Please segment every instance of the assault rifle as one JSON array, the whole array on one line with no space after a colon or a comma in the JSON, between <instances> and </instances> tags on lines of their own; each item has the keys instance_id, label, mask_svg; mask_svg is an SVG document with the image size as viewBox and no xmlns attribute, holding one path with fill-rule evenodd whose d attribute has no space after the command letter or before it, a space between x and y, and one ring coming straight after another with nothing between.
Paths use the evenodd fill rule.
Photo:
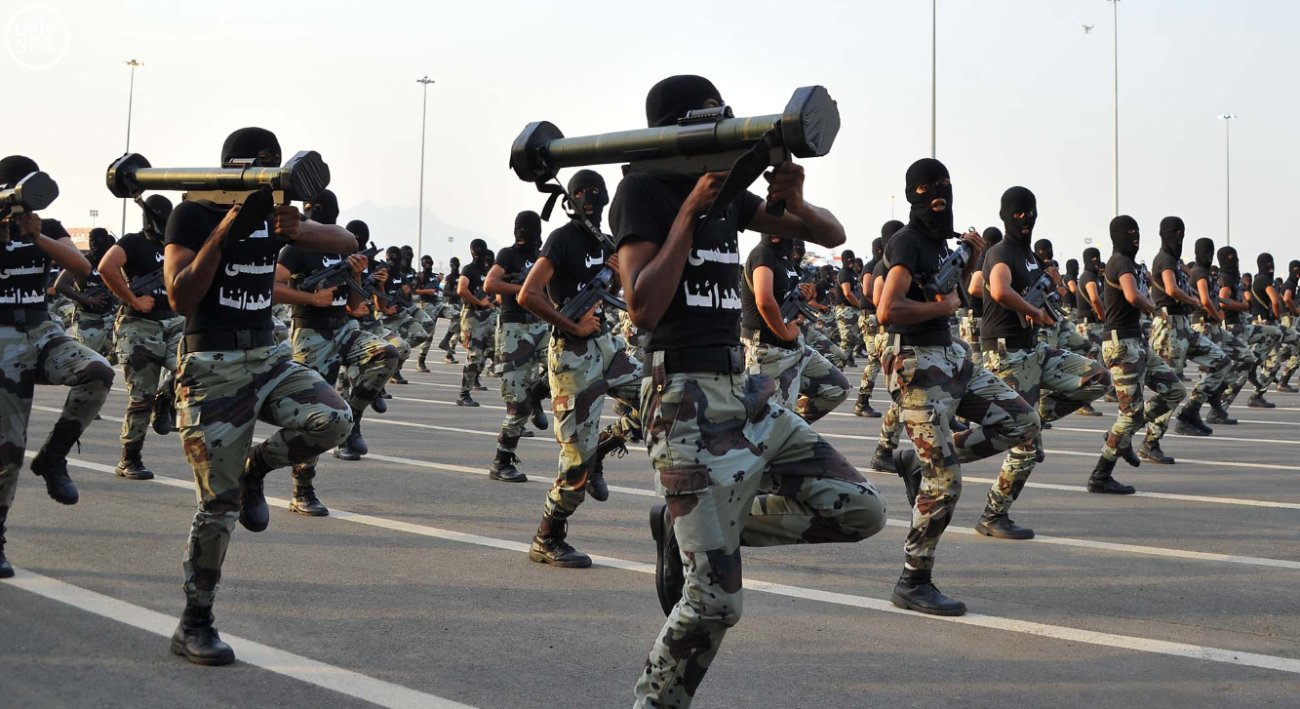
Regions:
<instances>
[{"instance_id":1,"label":"assault rifle","mask_svg":"<svg viewBox=\"0 0 1300 709\"><path fill-rule=\"evenodd\" d=\"M1139 293L1143 296L1149 298L1150 296L1150 288L1152 283L1151 274L1145 263L1137 263L1136 282Z\"/></svg>"},{"instance_id":2,"label":"assault rifle","mask_svg":"<svg viewBox=\"0 0 1300 709\"><path fill-rule=\"evenodd\" d=\"M780 312L783 322L788 323L802 316L809 322L816 320L818 316L817 312L811 308L800 286L806 283L812 283L816 277L815 272L803 271L799 281L786 295L782 302Z\"/></svg>"},{"instance_id":3,"label":"assault rifle","mask_svg":"<svg viewBox=\"0 0 1300 709\"><path fill-rule=\"evenodd\" d=\"M1059 323L1066 319L1060 309L1060 296L1049 274L1043 273L1039 278L1022 296L1027 303L1036 308L1042 309L1054 320Z\"/></svg>"},{"instance_id":4,"label":"assault rifle","mask_svg":"<svg viewBox=\"0 0 1300 709\"><path fill-rule=\"evenodd\" d=\"M350 266L348 262L348 257L344 257L339 262L324 268L302 279L295 284L298 290L309 292L346 285L364 298L369 294L360 288L360 284L354 279L350 277ZM373 260L378 253L377 246L372 245L360 254L369 260Z\"/></svg>"},{"instance_id":5,"label":"assault rifle","mask_svg":"<svg viewBox=\"0 0 1300 709\"><path fill-rule=\"evenodd\" d=\"M962 273L973 255L973 249L967 242L963 241L941 262L934 275L921 284L927 300L931 300L959 288Z\"/></svg>"}]
</instances>

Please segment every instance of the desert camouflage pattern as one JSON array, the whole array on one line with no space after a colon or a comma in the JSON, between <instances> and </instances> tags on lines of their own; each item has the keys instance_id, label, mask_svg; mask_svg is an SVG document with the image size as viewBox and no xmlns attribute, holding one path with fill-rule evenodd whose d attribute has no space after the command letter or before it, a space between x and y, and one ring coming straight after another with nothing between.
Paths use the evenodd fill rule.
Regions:
<instances>
[{"instance_id":1,"label":"desert camouflage pattern","mask_svg":"<svg viewBox=\"0 0 1300 709\"><path fill-rule=\"evenodd\" d=\"M881 369L881 356L884 348L887 343L887 337L882 337L884 330L879 325L877 315L864 313L860 321L863 325L863 333L866 355L859 387L859 397L864 401L869 398L874 391L876 378Z\"/></svg>"},{"instance_id":2,"label":"desert camouflage pattern","mask_svg":"<svg viewBox=\"0 0 1300 709\"><path fill-rule=\"evenodd\" d=\"M69 331L69 335L93 351L106 357L113 342L114 328L114 316L110 313L92 313L78 308Z\"/></svg>"},{"instance_id":3,"label":"desert camouflage pattern","mask_svg":"<svg viewBox=\"0 0 1300 709\"><path fill-rule=\"evenodd\" d=\"M501 377L500 387L501 395L506 406L506 416L497 440L497 451L514 452L535 405L540 405L530 396L529 387L546 376L547 349L550 337L548 324L537 321L530 323L498 323L496 339L497 352L494 360Z\"/></svg>"},{"instance_id":4,"label":"desert camouflage pattern","mask_svg":"<svg viewBox=\"0 0 1300 709\"><path fill-rule=\"evenodd\" d=\"M817 421L838 407L848 397L849 383L843 373L804 341L801 335L794 347L787 348L759 342L757 338L744 339L746 369L750 375L764 375L776 381L776 389L771 402L785 408L792 408L810 423Z\"/></svg>"},{"instance_id":5,"label":"desert camouflage pattern","mask_svg":"<svg viewBox=\"0 0 1300 709\"><path fill-rule=\"evenodd\" d=\"M907 566L916 569L932 569L937 543L950 522L961 491L961 463L979 460L1032 440L1040 431L1040 419L1033 406L980 363L971 360L966 345L958 341L946 346L902 346L896 336L885 354L884 369L890 394L898 406L901 419L923 465L921 486L912 512L912 526L904 545ZM953 434L949 422L957 414L972 424L969 430Z\"/></svg>"},{"instance_id":6,"label":"desert camouflage pattern","mask_svg":"<svg viewBox=\"0 0 1300 709\"><path fill-rule=\"evenodd\" d=\"M1186 315L1169 315L1160 310L1153 322L1151 345L1175 372L1181 372L1189 360L1200 366L1204 373L1190 394L1190 401L1201 405L1213 394L1222 390L1233 372L1232 362L1219 346L1208 337L1192 328L1190 318Z\"/></svg>"},{"instance_id":7,"label":"desert camouflage pattern","mask_svg":"<svg viewBox=\"0 0 1300 709\"><path fill-rule=\"evenodd\" d=\"M841 304L834 307L834 315L839 337L839 344L848 360L852 361L858 348L862 343L862 334L857 325L859 310L851 305Z\"/></svg>"},{"instance_id":8,"label":"desert camouflage pattern","mask_svg":"<svg viewBox=\"0 0 1300 709\"><path fill-rule=\"evenodd\" d=\"M843 349L823 332L819 321L814 323L805 322L801 327L805 342L839 369L843 369L847 363L846 354Z\"/></svg>"},{"instance_id":9,"label":"desert camouflage pattern","mask_svg":"<svg viewBox=\"0 0 1300 709\"><path fill-rule=\"evenodd\" d=\"M1147 440L1158 440L1166 433L1172 413L1188 394L1178 376L1160 356L1142 340L1134 338L1121 339L1113 334L1102 346L1103 363L1109 370L1118 402L1119 414L1106 437L1102 452L1103 457L1109 460L1117 459L1119 449L1131 446L1133 435L1144 423L1148 423ZM1155 396L1144 406L1143 387L1151 388Z\"/></svg>"},{"instance_id":10,"label":"desert camouflage pattern","mask_svg":"<svg viewBox=\"0 0 1300 709\"><path fill-rule=\"evenodd\" d=\"M240 481L248 458L253 454L273 469L305 462L343 442L354 422L347 404L319 374L293 360L287 342L241 351L200 351L181 354L176 379L178 427L185 455L192 468L197 487L198 505L183 558L186 600L195 605L212 606L230 536L238 518ZM259 419L280 428L259 445L251 446L254 428Z\"/></svg>"},{"instance_id":11,"label":"desert camouflage pattern","mask_svg":"<svg viewBox=\"0 0 1300 709\"><path fill-rule=\"evenodd\" d=\"M466 305L461 311L461 342L465 348L466 358L462 376L461 395L465 396L469 394L483 369L485 357L493 332L493 308L480 310Z\"/></svg>"},{"instance_id":12,"label":"desert camouflage pattern","mask_svg":"<svg viewBox=\"0 0 1300 709\"><path fill-rule=\"evenodd\" d=\"M657 473L656 488L668 503L685 570L684 594L663 625L636 687L636 707L688 707L728 629L741 620L743 588L740 547L859 541L878 533L885 525L885 502L874 486L798 415L771 402L777 384L767 376L737 374L664 374L661 353L653 353L652 375L643 381L641 395L649 453Z\"/></svg>"},{"instance_id":13,"label":"desert camouflage pattern","mask_svg":"<svg viewBox=\"0 0 1300 709\"><path fill-rule=\"evenodd\" d=\"M1255 394L1263 395L1274 381L1280 364L1278 354L1283 341L1283 332L1277 325L1257 321L1249 327L1248 341L1259 364L1253 373L1255 378L1251 380L1255 387Z\"/></svg>"},{"instance_id":14,"label":"desert camouflage pattern","mask_svg":"<svg viewBox=\"0 0 1300 709\"><path fill-rule=\"evenodd\" d=\"M28 440L28 427L35 384L66 385L70 390L53 431L66 433L74 438L83 433L99 412L109 393L115 374L105 358L68 336L59 322L52 320L24 329L0 324L0 518L4 517L13 502Z\"/></svg>"},{"instance_id":15,"label":"desert camouflage pattern","mask_svg":"<svg viewBox=\"0 0 1300 709\"><path fill-rule=\"evenodd\" d=\"M999 377L1031 406L1037 408L1041 420L1047 422L1059 420L1103 396L1110 385L1110 375L1099 363L1079 354L1038 343L1034 348L1008 350L1000 340L1000 347L983 352L985 368ZM1008 450L997 479L987 495L987 513L1006 514L1023 489L1036 464L1036 441L1032 439Z\"/></svg>"},{"instance_id":16,"label":"desert camouflage pattern","mask_svg":"<svg viewBox=\"0 0 1300 709\"><path fill-rule=\"evenodd\" d=\"M116 351L126 379L128 402L121 429L121 442L124 449L140 450L145 440L156 398L160 396L174 399L174 373L177 367L178 346L184 330L184 318L179 316L159 321L122 314L117 321Z\"/></svg>"}]
</instances>

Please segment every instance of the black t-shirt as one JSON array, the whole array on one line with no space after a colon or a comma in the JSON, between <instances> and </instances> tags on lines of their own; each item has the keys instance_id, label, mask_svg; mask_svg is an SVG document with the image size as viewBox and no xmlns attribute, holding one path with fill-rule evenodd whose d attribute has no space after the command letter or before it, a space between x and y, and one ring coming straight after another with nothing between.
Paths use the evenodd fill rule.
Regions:
<instances>
[{"instance_id":1,"label":"black t-shirt","mask_svg":"<svg viewBox=\"0 0 1300 709\"><path fill-rule=\"evenodd\" d=\"M1104 274L1105 288L1104 308L1106 332L1117 331L1121 338L1137 338L1141 336L1140 311L1128 302L1124 295L1119 278L1124 274L1130 274L1137 278L1137 266L1132 258L1115 251L1107 261Z\"/></svg>"},{"instance_id":2,"label":"black t-shirt","mask_svg":"<svg viewBox=\"0 0 1300 709\"><path fill-rule=\"evenodd\" d=\"M855 280L858 273L851 268L846 266L839 271L833 292L833 304L838 305L852 305L844 295L844 286L848 284L850 292L854 291Z\"/></svg>"},{"instance_id":3,"label":"black t-shirt","mask_svg":"<svg viewBox=\"0 0 1300 709\"><path fill-rule=\"evenodd\" d=\"M457 291L457 286L460 274L457 272L449 272L444 276L442 288L442 294L448 304L455 306L460 304L461 299Z\"/></svg>"},{"instance_id":4,"label":"black t-shirt","mask_svg":"<svg viewBox=\"0 0 1300 709\"><path fill-rule=\"evenodd\" d=\"M745 191L723 211L722 218L697 224L690 252L672 300L657 326L650 334L647 351L669 350L714 346L737 346L739 342L741 264L738 251L738 231L746 228L762 199ZM664 245L678 211L696 183L696 179L653 176L640 173L627 176L620 183L611 207L610 217L616 242L642 240Z\"/></svg>"},{"instance_id":5,"label":"black t-shirt","mask_svg":"<svg viewBox=\"0 0 1300 709\"><path fill-rule=\"evenodd\" d=\"M271 234L267 224L263 224L247 238L226 242L219 265L208 290L203 296L194 312L186 319L185 334L212 333L239 330L273 330L271 306L276 264L281 242ZM198 252L211 233L226 215L228 208L201 201L185 201L176 206L168 221L165 241Z\"/></svg>"},{"instance_id":6,"label":"black t-shirt","mask_svg":"<svg viewBox=\"0 0 1300 709\"><path fill-rule=\"evenodd\" d=\"M140 232L125 235L117 244L127 256L122 269L128 283L140 277L151 274L163 268L164 244L161 239L153 239ZM164 284L160 283L151 293L141 294L152 296L155 302L149 313L142 313L126 304L122 305L123 313L129 316L153 320L169 319L176 316L170 305Z\"/></svg>"},{"instance_id":7,"label":"black t-shirt","mask_svg":"<svg viewBox=\"0 0 1300 709\"><path fill-rule=\"evenodd\" d=\"M1290 293L1292 297L1292 302L1293 306L1297 304L1297 288L1300 287L1300 277L1292 273L1283 283L1283 294Z\"/></svg>"},{"instance_id":8,"label":"black t-shirt","mask_svg":"<svg viewBox=\"0 0 1300 709\"><path fill-rule=\"evenodd\" d=\"M905 267L912 274L912 282L906 294L907 299L919 302L928 302L921 284L935 275L941 263L951 252L946 240L942 241L931 238L909 224L894 234L886 248L885 259L890 269L897 266ZM922 322L904 325L891 323L887 327L887 333L906 335L917 344L928 345L943 345L951 343L951 334L948 317L937 317Z\"/></svg>"},{"instance_id":9,"label":"black t-shirt","mask_svg":"<svg viewBox=\"0 0 1300 709\"><path fill-rule=\"evenodd\" d=\"M278 257L280 264L285 266L294 281L307 277L323 269L337 264L345 260L345 256L311 251L289 244L282 248ZM292 305L293 319L301 321L310 328L313 323L322 323L329 320L337 320L345 317L349 289L345 284L334 288L333 298L329 307L318 307L311 305Z\"/></svg>"},{"instance_id":10,"label":"black t-shirt","mask_svg":"<svg viewBox=\"0 0 1300 709\"><path fill-rule=\"evenodd\" d=\"M517 277L533 265L535 258L528 256L518 245L511 245L500 249L496 253L495 265L500 266L504 272L503 276L506 281L523 283ZM523 323L536 321L536 317L524 308L518 304L516 296L512 294L501 294L501 321L508 323Z\"/></svg>"},{"instance_id":11,"label":"black t-shirt","mask_svg":"<svg viewBox=\"0 0 1300 709\"><path fill-rule=\"evenodd\" d=\"M1021 341L1017 347L1033 346L1033 333L1020 314L999 304L990 294L991 271L996 264L1002 263L1008 266L1011 276L1011 288L1023 295L1039 280L1044 271L1042 263L1030 249L1013 238L1004 238L984 253L982 274L986 283L982 299L984 308L980 328L981 339L987 343L1000 338L1011 340L1029 340L1028 345Z\"/></svg>"},{"instance_id":12,"label":"black t-shirt","mask_svg":"<svg viewBox=\"0 0 1300 709\"><path fill-rule=\"evenodd\" d=\"M862 310L870 314L876 314L876 308L871 290L864 286L863 281L866 275L873 274L877 261L873 260L863 265L863 270L857 274L858 286L860 292L859 301Z\"/></svg>"},{"instance_id":13,"label":"black t-shirt","mask_svg":"<svg viewBox=\"0 0 1300 709\"><path fill-rule=\"evenodd\" d=\"M1271 274L1259 273L1253 277L1251 287L1251 314L1273 323L1276 319L1272 309L1272 302L1267 292L1267 288L1273 285L1273 278Z\"/></svg>"},{"instance_id":14,"label":"black t-shirt","mask_svg":"<svg viewBox=\"0 0 1300 709\"><path fill-rule=\"evenodd\" d=\"M415 288L421 290L438 290L439 286L438 280L431 270L427 271L422 270L416 273L415 282ZM438 293L430 295L419 295L419 299L423 302L428 303L436 303L438 299Z\"/></svg>"},{"instance_id":15,"label":"black t-shirt","mask_svg":"<svg viewBox=\"0 0 1300 709\"><path fill-rule=\"evenodd\" d=\"M1076 302L1076 313L1081 321L1088 323L1095 323L1100 322L1091 304L1086 287L1090 283L1095 284L1098 289L1099 299L1102 294L1102 285L1099 281L1097 272L1085 269L1080 273L1077 285Z\"/></svg>"},{"instance_id":16,"label":"black t-shirt","mask_svg":"<svg viewBox=\"0 0 1300 709\"><path fill-rule=\"evenodd\" d=\"M743 331L756 333L761 342L788 348L794 345L794 341L787 341L777 337L770 329L758 310L756 298L752 287L754 270L760 266L764 266L770 269L772 274L772 291L778 306L783 302L790 290L798 284L799 276L791 261L777 252L767 239L763 239L749 254L745 264L741 287L742 318L741 322Z\"/></svg>"},{"instance_id":17,"label":"black t-shirt","mask_svg":"<svg viewBox=\"0 0 1300 709\"><path fill-rule=\"evenodd\" d=\"M17 309L46 310L49 269L51 261L40 248L31 242L12 240L0 249L0 308L7 310Z\"/></svg>"},{"instance_id":18,"label":"black t-shirt","mask_svg":"<svg viewBox=\"0 0 1300 709\"><path fill-rule=\"evenodd\" d=\"M550 232L539 254L551 262L554 272L547 289L552 304L558 309L600 272L611 254L601 241L591 234L578 222L572 221Z\"/></svg>"},{"instance_id":19,"label":"black t-shirt","mask_svg":"<svg viewBox=\"0 0 1300 709\"><path fill-rule=\"evenodd\" d=\"M477 297L484 298L483 288L483 284L486 278L487 269L476 263L470 263L461 270L461 276L467 279L468 283L468 291ZM467 301L465 304L468 307L475 307ZM478 311L482 308L474 308Z\"/></svg>"},{"instance_id":20,"label":"black t-shirt","mask_svg":"<svg viewBox=\"0 0 1300 709\"><path fill-rule=\"evenodd\" d=\"M383 292L388 295L401 294L397 297L409 299L409 294L402 292L403 286L410 286L413 280L407 270L398 265L386 261L379 264L387 273L387 278L383 286ZM394 300L390 300L386 305L403 307Z\"/></svg>"},{"instance_id":21,"label":"black t-shirt","mask_svg":"<svg viewBox=\"0 0 1300 709\"><path fill-rule=\"evenodd\" d=\"M1164 289L1164 278L1163 273L1168 270L1174 271L1176 284L1182 287L1186 284L1185 277L1179 265L1178 259L1161 249L1152 261L1152 286L1151 291L1155 305L1159 308L1165 308L1170 314L1179 315L1188 313L1186 305L1177 301L1166 293Z\"/></svg>"},{"instance_id":22,"label":"black t-shirt","mask_svg":"<svg viewBox=\"0 0 1300 709\"><path fill-rule=\"evenodd\" d=\"M1242 301L1243 289L1240 278L1231 276L1221 270L1219 276L1219 282L1215 291L1216 297L1223 288L1229 289L1231 296L1231 300L1238 301ZM1225 322L1231 325L1239 325L1243 323L1243 312L1237 311L1225 310Z\"/></svg>"}]
</instances>

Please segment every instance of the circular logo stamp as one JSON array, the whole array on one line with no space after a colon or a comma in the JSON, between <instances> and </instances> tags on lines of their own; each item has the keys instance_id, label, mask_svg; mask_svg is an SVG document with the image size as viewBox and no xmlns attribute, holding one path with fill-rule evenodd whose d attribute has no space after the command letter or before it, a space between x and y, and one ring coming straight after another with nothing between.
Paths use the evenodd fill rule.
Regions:
<instances>
[{"instance_id":1,"label":"circular logo stamp","mask_svg":"<svg viewBox=\"0 0 1300 709\"><path fill-rule=\"evenodd\" d=\"M3 38L6 52L18 65L31 70L42 70L52 67L61 61L70 47L70 29L64 17L54 8L41 4L32 4L17 10L6 21Z\"/></svg>"}]
</instances>

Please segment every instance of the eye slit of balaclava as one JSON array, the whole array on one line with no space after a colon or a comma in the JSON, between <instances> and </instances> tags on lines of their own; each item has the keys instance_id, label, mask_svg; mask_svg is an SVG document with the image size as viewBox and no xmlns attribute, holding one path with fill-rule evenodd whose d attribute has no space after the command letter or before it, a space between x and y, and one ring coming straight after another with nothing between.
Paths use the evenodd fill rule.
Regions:
<instances>
[{"instance_id":1,"label":"eye slit of balaclava","mask_svg":"<svg viewBox=\"0 0 1300 709\"><path fill-rule=\"evenodd\" d=\"M1171 255L1177 259L1181 257L1185 230L1184 222L1181 218L1174 216L1169 216L1162 219L1160 226L1161 250Z\"/></svg>"},{"instance_id":2,"label":"eye slit of balaclava","mask_svg":"<svg viewBox=\"0 0 1300 709\"><path fill-rule=\"evenodd\" d=\"M910 165L905 176L905 194L910 206L911 221L924 233L933 239L945 240L953 237L952 186L949 172L944 164L932 158L923 158ZM942 200L942 210L934 211L937 200Z\"/></svg>"},{"instance_id":3,"label":"eye slit of balaclava","mask_svg":"<svg viewBox=\"0 0 1300 709\"><path fill-rule=\"evenodd\" d=\"M1003 220L1006 238L1013 239L1024 247L1028 246L1037 217L1036 206L1036 196L1028 189L1021 186L1013 186L1005 191L1001 199L1000 216Z\"/></svg>"},{"instance_id":4,"label":"eye slit of balaclava","mask_svg":"<svg viewBox=\"0 0 1300 709\"><path fill-rule=\"evenodd\" d=\"M1116 252L1132 258L1136 257L1140 242L1140 235L1138 225L1135 219L1127 215L1118 215L1110 221L1110 235L1113 247Z\"/></svg>"}]
</instances>

